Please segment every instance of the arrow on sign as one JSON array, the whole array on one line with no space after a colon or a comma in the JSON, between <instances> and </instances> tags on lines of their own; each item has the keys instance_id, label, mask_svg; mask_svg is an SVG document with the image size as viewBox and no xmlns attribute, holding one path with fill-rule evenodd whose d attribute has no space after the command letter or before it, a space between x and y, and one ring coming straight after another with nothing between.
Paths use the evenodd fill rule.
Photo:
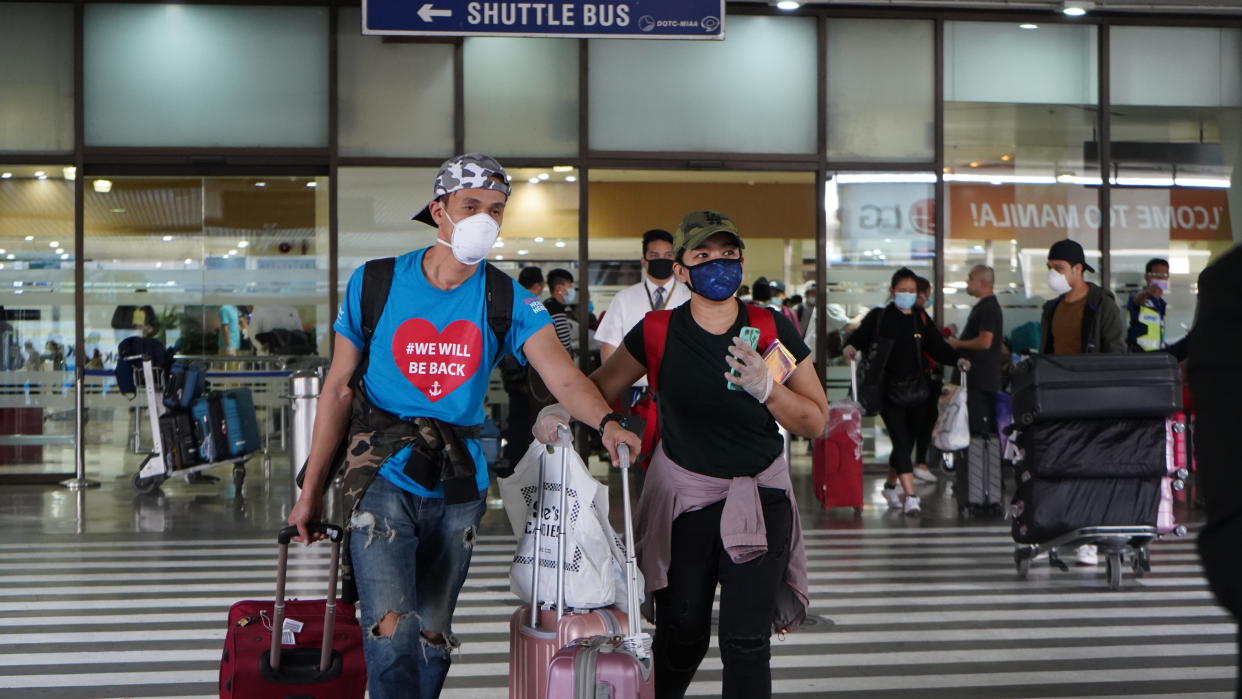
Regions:
<instances>
[{"instance_id":1,"label":"arrow on sign","mask_svg":"<svg viewBox=\"0 0 1242 699\"><path fill-rule=\"evenodd\" d=\"M435 17L452 17L452 9L444 9L440 10L434 9L433 3L424 3L420 8L417 14L424 22L432 22Z\"/></svg>"}]
</instances>

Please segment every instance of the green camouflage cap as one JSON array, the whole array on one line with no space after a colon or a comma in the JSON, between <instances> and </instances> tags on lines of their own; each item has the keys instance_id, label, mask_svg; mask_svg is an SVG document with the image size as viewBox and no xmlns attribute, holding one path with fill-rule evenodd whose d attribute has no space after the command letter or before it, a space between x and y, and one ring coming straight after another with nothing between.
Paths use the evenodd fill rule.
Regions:
<instances>
[{"instance_id":1,"label":"green camouflage cap","mask_svg":"<svg viewBox=\"0 0 1242 699\"><path fill-rule=\"evenodd\" d=\"M697 249L702 246L706 240L716 233L723 232L733 235L739 247L744 249L744 242L741 235L732 219L716 211L704 210L689 213L683 217L674 234L674 259L680 259L681 251Z\"/></svg>"},{"instance_id":2,"label":"green camouflage cap","mask_svg":"<svg viewBox=\"0 0 1242 699\"><path fill-rule=\"evenodd\" d=\"M507 174L499 162L490 156L479 153L470 153L453 157L442 164L435 179L432 201L452 192L467 189L488 189L498 191L508 196L511 190ZM413 219L432 226L436 225L429 211L429 203Z\"/></svg>"}]
</instances>

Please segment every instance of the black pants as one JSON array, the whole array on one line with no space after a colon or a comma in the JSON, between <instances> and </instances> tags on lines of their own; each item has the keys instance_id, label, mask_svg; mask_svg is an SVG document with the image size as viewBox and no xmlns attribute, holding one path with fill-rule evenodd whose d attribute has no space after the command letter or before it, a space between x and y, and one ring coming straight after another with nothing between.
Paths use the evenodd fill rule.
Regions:
<instances>
[{"instance_id":1,"label":"black pants","mask_svg":"<svg viewBox=\"0 0 1242 699\"><path fill-rule=\"evenodd\" d=\"M792 534L792 514L787 497L783 490L760 488L769 549L765 555L743 564L734 564L723 548L719 527L724 501L700 510L681 514L672 525L671 558L667 587L655 592L657 626L653 642L657 699L679 699L684 696L710 644L713 602L718 584L721 590L718 637L723 667L723 698L728 699L763 699L771 696L770 637L774 620L776 591L784 580Z\"/></svg>"},{"instance_id":2,"label":"black pants","mask_svg":"<svg viewBox=\"0 0 1242 699\"><path fill-rule=\"evenodd\" d=\"M938 409L940 393L943 385L940 381L929 381L929 398L925 412L916 434L914 458L915 463L928 463L933 432L938 415Z\"/></svg>"},{"instance_id":3,"label":"black pants","mask_svg":"<svg viewBox=\"0 0 1242 699\"><path fill-rule=\"evenodd\" d=\"M510 467L515 467L525 454L533 439L532 431L534 418L530 397L526 393L515 392L509 394L509 411L506 427L503 434L506 441L502 456L508 462Z\"/></svg>"},{"instance_id":4,"label":"black pants","mask_svg":"<svg viewBox=\"0 0 1242 699\"><path fill-rule=\"evenodd\" d=\"M920 431L926 423L931 409L929 405L925 403L911 407L899 407L886 405L880 412L890 437L892 448L889 463L899 475L913 473L913 463L911 454L916 445Z\"/></svg>"}]
</instances>

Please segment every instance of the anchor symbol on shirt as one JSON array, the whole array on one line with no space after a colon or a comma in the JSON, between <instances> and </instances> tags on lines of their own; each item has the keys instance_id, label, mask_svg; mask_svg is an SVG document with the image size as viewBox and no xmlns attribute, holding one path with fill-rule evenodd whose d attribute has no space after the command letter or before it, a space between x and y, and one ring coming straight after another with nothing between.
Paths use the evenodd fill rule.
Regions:
<instances>
[{"instance_id":1,"label":"anchor symbol on shirt","mask_svg":"<svg viewBox=\"0 0 1242 699\"><path fill-rule=\"evenodd\" d=\"M441 386L440 382L436 381L432 385L428 393L432 397L438 396L442 394Z\"/></svg>"}]
</instances>

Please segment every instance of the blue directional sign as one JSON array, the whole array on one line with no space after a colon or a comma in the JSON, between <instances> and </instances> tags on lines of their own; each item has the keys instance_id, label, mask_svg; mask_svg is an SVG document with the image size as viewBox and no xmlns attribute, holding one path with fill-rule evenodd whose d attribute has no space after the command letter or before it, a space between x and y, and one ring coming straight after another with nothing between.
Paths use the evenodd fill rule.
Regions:
<instances>
[{"instance_id":1,"label":"blue directional sign","mask_svg":"<svg viewBox=\"0 0 1242 699\"><path fill-rule=\"evenodd\" d=\"M462 0L363 0L363 33L375 35L433 36L476 36L669 39L723 39L725 0L557 0L544 2L521 0L466 1Z\"/></svg>"}]
</instances>

